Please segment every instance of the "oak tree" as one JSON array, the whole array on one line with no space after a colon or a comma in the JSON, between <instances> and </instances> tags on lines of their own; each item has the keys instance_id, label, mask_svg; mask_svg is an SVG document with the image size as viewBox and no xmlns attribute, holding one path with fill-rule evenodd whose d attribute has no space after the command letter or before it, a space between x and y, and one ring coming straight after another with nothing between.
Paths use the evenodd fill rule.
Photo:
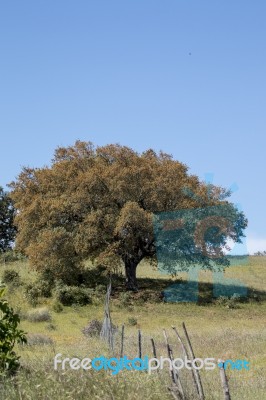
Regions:
<instances>
[{"instance_id":1,"label":"oak tree","mask_svg":"<svg viewBox=\"0 0 266 400\"><path fill-rule=\"evenodd\" d=\"M140 154L127 147L116 144L99 147L94 147L92 143L77 141L73 146L57 148L50 166L39 168L24 168L15 182L11 184L14 203L19 211L15 220L18 230L16 247L29 257L31 264L41 270L49 268L55 276L68 280L75 276L86 260L91 259L95 262L110 268L121 263L124 265L127 289L137 290L136 268L143 259L154 260L156 250L153 223L154 213L184 209L192 209L225 203L225 198L229 193L219 187L207 185L199 180L197 176L189 174L187 166L175 160L169 155L162 152L157 153L150 149ZM235 212L234 216L238 231L230 236L235 240L240 240L247 222L242 213Z\"/></svg>"}]
</instances>

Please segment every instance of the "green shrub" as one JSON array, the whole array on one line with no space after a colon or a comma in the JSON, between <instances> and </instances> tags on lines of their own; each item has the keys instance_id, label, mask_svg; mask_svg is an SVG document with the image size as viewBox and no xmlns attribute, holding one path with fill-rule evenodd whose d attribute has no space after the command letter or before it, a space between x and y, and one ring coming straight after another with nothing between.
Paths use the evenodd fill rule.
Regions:
<instances>
[{"instance_id":1,"label":"green shrub","mask_svg":"<svg viewBox=\"0 0 266 400\"><path fill-rule=\"evenodd\" d=\"M138 325L137 324L137 319L136 319L133 317L129 317L128 320L128 324L132 326Z\"/></svg>"},{"instance_id":2,"label":"green shrub","mask_svg":"<svg viewBox=\"0 0 266 400\"><path fill-rule=\"evenodd\" d=\"M55 300L52 305L52 308L54 312L59 313L63 311L63 306L61 302L57 300Z\"/></svg>"},{"instance_id":3,"label":"green shrub","mask_svg":"<svg viewBox=\"0 0 266 400\"><path fill-rule=\"evenodd\" d=\"M259 303L260 302L263 300L263 296L255 291L256 290L250 289L249 291L249 295L247 299L246 297L246 301Z\"/></svg>"},{"instance_id":4,"label":"green shrub","mask_svg":"<svg viewBox=\"0 0 266 400\"><path fill-rule=\"evenodd\" d=\"M234 295L230 297L222 296L218 297L215 302L217 304L226 308L232 309L236 309L239 308L239 304L237 303L241 302L241 298L239 295L235 294Z\"/></svg>"},{"instance_id":5,"label":"green shrub","mask_svg":"<svg viewBox=\"0 0 266 400\"><path fill-rule=\"evenodd\" d=\"M43 280L47 282L52 286L55 284L55 280L54 278L53 271L48 268L44 269L40 274L40 280Z\"/></svg>"},{"instance_id":6,"label":"green shrub","mask_svg":"<svg viewBox=\"0 0 266 400\"><path fill-rule=\"evenodd\" d=\"M5 252L0 255L0 263L9 263L18 261L22 261L27 259L27 257L18 252L14 250L10 250Z\"/></svg>"},{"instance_id":7,"label":"green shrub","mask_svg":"<svg viewBox=\"0 0 266 400\"><path fill-rule=\"evenodd\" d=\"M25 291L24 293L25 297L31 306L36 307L38 303L38 300L41 296L41 290L38 286L33 284L30 284L26 286Z\"/></svg>"},{"instance_id":8,"label":"green shrub","mask_svg":"<svg viewBox=\"0 0 266 400\"><path fill-rule=\"evenodd\" d=\"M39 322L50 321L51 319L51 315L48 309L46 308L38 308L40 309L35 309L30 311L27 313L27 317L28 321L33 322Z\"/></svg>"},{"instance_id":9,"label":"green shrub","mask_svg":"<svg viewBox=\"0 0 266 400\"><path fill-rule=\"evenodd\" d=\"M51 297L52 291L52 287L50 282L42 279L41 279L36 282L36 286L39 290L40 292L40 296L43 297L47 298Z\"/></svg>"},{"instance_id":10,"label":"green shrub","mask_svg":"<svg viewBox=\"0 0 266 400\"><path fill-rule=\"evenodd\" d=\"M7 301L3 299L5 291L5 286L2 284L0 284L0 316L1 314L0 323L0 374L10 373L11 374L15 373L19 366L19 358L16 354L13 349L16 343L27 343L25 333L17 328L20 322L19 316L13 310L9 305Z\"/></svg>"},{"instance_id":11,"label":"green shrub","mask_svg":"<svg viewBox=\"0 0 266 400\"><path fill-rule=\"evenodd\" d=\"M40 275L38 281L37 279L37 284L40 288L42 292L42 296L45 297L50 297L52 293L52 290L55 286L55 281L53 272L49 269L47 268L43 271L42 271Z\"/></svg>"},{"instance_id":12,"label":"green shrub","mask_svg":"<svg viewBox=\"0 0 266 400\"><path fill-rule=\"evenodd\" d=\"M57 286L55 293L56 295L56 299L60 302L65 306L70 306L74 304L83 305L90 304L91 302L91 292L87 288L81 287L72 286L60 285L61 286Z\"/></svg>"},{"instance_id":13,"label":"green shrub","mask_svg":"<svg viewBox=\"0 0 266 400\"><path fill-rule=\"evenodd\" d=\"M146 304L146 302L143 298L139 297L135 302L135 304L139 306L144 306L142 305Z\"/></svg>"},{"instance_id":14,"label":"green shrub","mask_svg":"<svg viewBox=\"0 0 266 400\"><path fill-rule=\"evenodd\" d=\"M51 297L52 291L52 289L50 283L44 280L37 280L35 283L27 285L25 289L25 296L27 300L31 305L35 307L38 303L38 301L40 297L44 297L46 298Z\"/></svg>"},{"instance_id":15,"label":"green shrub","mask_svg":"<svg viewBox=\"0 0 266 400\"><path fill-rule=\"evenodd\" d=\"M97 294L105 294L107 289L105 285L100 284L96 286L95 291Z\"/></svg>"},{"instance_id":16,"label":"green shrub","mask_svg":"<svg viewBox=\"0 0 266 400\"><path fill-rule=\"evenodd\" d=\"M11 284L14 286L19 286L21 283L19 273L13 269L6 269L3 273L2 279L4 283Z\"/></svg>"},{"instance_id":17,"label":"green shrub","mask_svg":"<svg viewBox=\"0 0 266 400\"><path fill-rule=\"evenodd\" d=\"M122 307L127 307L131 305L132 304L132 300L131 295L129 292L122 292L121 294L120 292L119 299L119 306Z\"/></svg>"}]
</instances>

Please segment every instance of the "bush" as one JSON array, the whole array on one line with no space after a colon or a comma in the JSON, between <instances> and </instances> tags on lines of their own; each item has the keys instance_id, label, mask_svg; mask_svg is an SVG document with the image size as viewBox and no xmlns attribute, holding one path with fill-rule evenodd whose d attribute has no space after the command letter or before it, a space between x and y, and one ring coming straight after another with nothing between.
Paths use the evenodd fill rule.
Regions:
<instances>
[{"instance_id":1,"label":"bush","mask_svg":"<svg viewBox=\"0 0 266 400\"><path fill-rule=\"evenodd\" d=\"M18 314L14 313L13 309L9 305L7 301L3 299L5 291L5 286L0 283L0 311L2 315L0 321L0 374L4 374L7 373L11 374L15 373L19 366L19 356L17 356L13 349L16 343L26 343L27 341L24 331L17 329L20 321Z\"/></svg>"},{"instance_id":2,"label":"bush","mask_svg":"<svg viewBox=\"0 0 266 400\"><path fill-rule=\"evenodd\" d=\"M63 311L63 306L61 302L57 300L55 300L52 305L52 308L54 312L59 313Z\"/></svg>"},{"instance_id":3,"label":"bush","mask_svg":"<svg viewBox=\"0 0 266 400\"><path fill-rule=\"evenodd\" d=\"M5 252L0 255L0 263L9 263L18 261L22 261L27 259L27 257L18 252L14 250L10 250Z\"/></svg>"},{"instance_id":4,"label":"bush","mask_svg":"<svg viewBox=\"0 0 266 400\"><path fill-rule=\"evenodd\" d=\"M101 284L100 284L96 286L95 290L96 294L105 294L107 289L106 290L106 286Z\"/></svg>"},{"instance_id":5,"label":"bush","mask_svg":"<svg viewBox=\"0 0 266 400\"><path fill-rule=\"evenodd\" d=\"M255 253L254 252L254 256L266 256L266 251L259 251Z\"/></svg>"},{"instance_id":6,"label":"bush","mask_svg":"<svg viewBox=\"0 0 266 400\"><path fill-rule=\"evenodd\" d=\"M2 279L4 283L11 284L15 286L19 286L21 283L19 273L17 272L13 269L8 269L3 272L3 274Z\"/></svg>"},{"instance_id":7,"label":"bush","mask_svg":"<svg viewBox=\"0 0 266 400\"><path fill-rule=\"evenodd\" d=\"M97 320L92 320L86 327L82 329L82 332L85 336L90 337L96 336L100 336L101 331L103 326L103 323ZM118 332L118 328L112 322L112 330L114 334Z\"/></svg>"},{"instance_id":8,"label":"bush","mask_svg":"<svg viewBox=\"0 0 266 400\"><path fill-rule=\"evenodd\" d=\"M47 282L52 286L55 284L55 280L54 277L52 269L51 271L48 267L44 269L40 274L40 280L43 280Z\"/></svg>"},{"instance_id":9,"label":"bush","mask_svg":"<svg viewBox=\"0 0 266 400\"><path fill-rule=\"evenodd\" d=\"M52 345L53 343L53 341L49 336L41 334L31 334L27 336L27 343L29 346L38 345Z\"/></svg>"},{"instance_id":10,"label":"bush","mask_svg":"<svg viewBox=\"0 0 266 400\"><path fill-rule=\"evenodd\" d=\"M132 317L131 317L129 318L128 319L128 324L132 326L138 325L137 324L137 319L136 319Z\"/></svg>"},{"instance_id":11,"label":"bush","mask_svg":"<svg viewBox=\"0 0 266 400\"><path fill-rule=\"evenodd\" d=\"M127 307L131 305L131 294L128 292L122 292L124 293L120 293L119 298L119 306L122 307Z\"/></svg>"},{"instance_id":12,"label":"bush","mask_svg":"<svg viewBox=\"0 0 266 400\"><path fill-rule=\"evenodd\" d=\"M226 308L232 309L236 309L239 308L239 304L238 303L242 300L240 296L236 294L230 297L222 296L221 296L216 299L216 304L217 304Z\"/></svg>"},{"instance_id":13,"label":"bush","mask_svg":"<svg viewBox=\"0 0 266 400\"><path fill-rule=\"evenodd\" d=\"M96 320L92 320L85 328L83 328L82 332L84 335L89 337L94 336L99 336L102 328L102 324L100 321Z\"/></svg>"},{"instance_id":14,"label":"bush","mask_svg":"<svg viewBox=\"0 0 266 400\"><path fill-rule=\"evenodd\" d=\"M72 286L61 285L56 287L56 299L60 302L65 306L70 306L74 304L81 305L91 304L91 293L87 288Z\"/></svg>"},{"instance_id":15,"label":"bush","mask_svg":"<svg viewBox=\"0 0 266 400\"><path fill-rule=\"evenodd\" d=\"M53 271L49 270L51 269L46 268L44 271L42 271L40 275L38 281L37 279L37 284L40 288L42 292L42 296L45 297L50 297L52 293L52 290L55 286L55 281Z\"/></svg>"},{"instance_id":16,"label":"bush","mask_svg":"<svg viewBox=\"0 0 266 400\"><path fill-rule=\"evenodd\" d=\"M51 319L51 315L48 309L46 308L38 308L40 309L35 309L31 311L28 312L27 317L28 321L33 322L39 322L50 321Z\"/></svg>"},{"instance_id":17,"label":"bush","mask_svg":"<svg viewBox=\"0 0 266 400\"><path fill-rule=\"evenodd\" d=\"M260 302L262 300L262 296L261 296L255 292L254 291L250 291L249 295L249 299L248 300L252 302Z\"/></svg>"},{"instance_id":18,"label":"bush","mask_svg":"<svg viewBox=\"0 0 266 400\"><path fill-rule=\"evenodd\" d=\"M40 293L40 296L43 297L47 298L51 297L52 291L51 283L48 281L41 279L36 282L36 286Z\"/></svg>"},{"instance_id":19,"label":"bush","mask_svg":"<svg viewBox=\"0 0 266 400\"><path fill-rule=\"evenodd\" d=\"M24 294L26 298L30 305L32 305L34 308L38 304L38 300L40 296L41 298L41 290L38 286L33 284L30 284L26 286Z\"/></svg>"},{"instance_id":20,"label":"bush","mask_svg":"<svg viewBox=\"0 0 266 400\"><path fill-rule=\"evenodd\" d=\"M25 291L25 296L27 300L31 305L35 307L38 303L38 301L40 297L44 297L46 298L50 297L52 293L52 289L50 283L44 280L37 280L34 284L30 284L26 286Z\"/></svg>"},{"instance_id":21,"label":"bush","mask_svg":"<svg viewBox=\"0 0 266 400\"><path fill-rule=\"evenodd\" d=\"M161 293L155 292L152 290L144 290L146 291L141 291L135 295L135 303L138 305L143 305L147 303L158 303L162 302L162 297Z\"/></svg>"}]
</instances>

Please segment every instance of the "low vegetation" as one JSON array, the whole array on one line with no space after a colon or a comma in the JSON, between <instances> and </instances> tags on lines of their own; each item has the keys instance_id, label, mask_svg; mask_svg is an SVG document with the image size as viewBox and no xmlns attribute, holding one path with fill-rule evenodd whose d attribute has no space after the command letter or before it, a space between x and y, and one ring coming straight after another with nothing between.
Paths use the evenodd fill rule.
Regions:
<instances>
[{"instance_id":1,"label":"low vegetation","mask_svg":"<svg viewBox=\"0 0 266 400\"><path fill-rule=\"evenodd\" d=\"M26 343L26 337L23 331L19 329L20 318L18 314L14 312L13 308L9 305L8 301L4 299L6 288L4 284L0 284L0 377L4 377L6 375L14 374L19 367L19 357L14 350L15 344L18 343Z\"/></svg>"},{"instance_id":2,"label":"low vegetation","mask_svg":"<svg viewBox=\"0 0 266 400\"><path fill-rule=\"evenodd\" d=\"M157 352L161 355L166 356L165 348L162 336L162 328L167 329L176 357L181 351L171 330L172 325L180 328L182 321L186 322L197 358L211 357L229 359L247 359L250 363L250 371L228 371L230 389L234 400L261 400L265 392L265 336L266 311L265 276L266 257L250 257L249 265L234 267L226 271L226 276L240 280L249 287L249 296L246 300L234 295L228 298L211 299L211 272L200 273L199 298L198 303L165 303L162 296L163 290L173 282L184 282L187 274L182 274L175 278L169 278L160 274L150 266L141 264L139 268L139 283L140 289L138 293L124 291L122 276L114 279L111 301L111 312L113 324L117 327L115 338L115 348L118 352L121 333L121 325L125 323L125 346L124 353L129 357L137 357L138 328L143 332L143 354L153 356L149 337L153 336L157 346ZM56 286L52 290L50 297L40 296L35 308L25 295L25 288L30 284L34 287L35 282L39 282L40 276L29 268L26 261L19 261L1 266L0 276L6 275L9 270L17 271L21 284L15 287L9 282L6 298L21 318L21 329L27 333L28 345L15 345L15 352L20 358L21 367L14 376L3 380L1 389L4 399L12 400L23 399L83 399L90 393L90 399L132 399L139 398L164 400L172 398L165 384L169 381L168 370L163 371L161 379L155 373L151 375L139 372L131 373L124 371L114 377L109 372L53 371L53 357L60 352L65 357L91 357L110 354L106 344L99 339L99 324L103 319L103 310L105 286L96 279L90 284L83 283L82 290L90 290L91 303L84 305L76 302L66 306L59 301L56 292ZM217 370L203 372L202 377L207 400L221 400L222 394L219 374ZM88 265L88 275L95 276L95 271ZM192 392L190 398L194 400Z\"/></svg>"}]
</instances>

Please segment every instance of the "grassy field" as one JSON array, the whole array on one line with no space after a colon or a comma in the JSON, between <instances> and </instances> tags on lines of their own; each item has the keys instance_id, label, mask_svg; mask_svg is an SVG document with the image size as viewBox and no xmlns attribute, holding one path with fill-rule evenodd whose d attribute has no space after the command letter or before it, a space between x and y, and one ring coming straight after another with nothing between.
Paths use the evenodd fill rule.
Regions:
<instances>
[{"instance_id":1,"label":"grassy field","mask_svg":"<svg viewBox=\"0 0 266 400\"><path fill-rule=\"evenodd\" d=\"M176 358L181 355L181 350L171 328L172 325L176 326L182 337L181 323L185 322L197 357L205 358L210 357L225 359L247 359L250 363L250 371L228 371L229 384L233 400L249 399L260 400L266 398L266 296L265 291L266 257L250 257L247 266L230 268L225 276L241 280L249 289L249 300L242 302L212 301L210 295L212 274L208 272L200 272L200 295L198 303L164 303L160 298L160 292L173 281L145 264L140 265L138 272L140 292L129 296L124 293L120 294L121 288L115 287L111 302L111 312L113 323L119 328L115 338L115 356L119 353L121 324L125 323L125 355L133 358L137 356L137 338L138 328L143 332L143 353L152 356L150 337L154 337L158 356L167 356L161 329L166 328ZM60 353L65 357L91 358L101 355L110 355L108 348L98 337L86 338L81 331L92 320L103 320L103 307L104 295L95 296L92 304L83 307L75 305L63 308L61 312L53 311L54 298L42 299L36 308L46 308L52 319L41 322L33 322L29 317L31 309L37 311L27 301L24 294L24 285L35 281L37 274L29 270L27 262L18 262L1 267L0 275L7 269L14 269L19 272L23 284L17 287L10 285L6 297L22 317L21 327L35 340L35 344L24 346L17 346L16 350L21 357L22 368L14 378L6 379L1 385L1 399L107 399L172 399L171 394L167 388L170 384L169 373L166 369L160 374L135 371L123 371L114 376L110 372L72 371L68 368L64 371L54 371L53 360L55 354ZM206 399L223 399L218 369L201 372ZM189 399L196 399L194 391L186 371L181 370L181 375ZM186 274L178 276L179 281L186 280ZM44 335L37 337L32 335Z\"/></svg>"}]
</instances>

